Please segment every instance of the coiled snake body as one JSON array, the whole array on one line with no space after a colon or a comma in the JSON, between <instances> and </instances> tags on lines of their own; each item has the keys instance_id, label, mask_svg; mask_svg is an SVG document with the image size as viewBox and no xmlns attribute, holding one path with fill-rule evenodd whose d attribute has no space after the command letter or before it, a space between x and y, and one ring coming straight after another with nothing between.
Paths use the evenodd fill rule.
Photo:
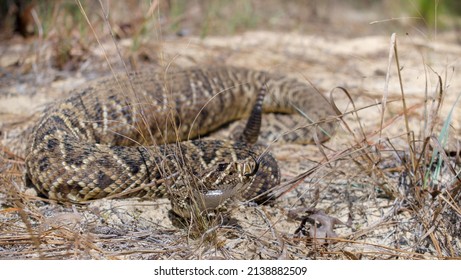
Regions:
<instances>
[{"instance_id":1,"label":"coiled snake body","mask_svg":"<svg viewBox=\"0 0 461 280\"><path fill-rule=\"evenodd\" d=\"M259 133L259 129L248 129L233 140L224 140L194 139L236 119L246 118L254 108L259 91L266 87L267 93L262 106L264 112L278 112L289 115L288 127L275 126L276 130L286 131L336 115L326 100L305 84L297 80L260 71L229 67L210 67L206 68L192 68L173 72L163 71L149 71L111 77L95 81L73 91L70 97L49 107L35 127L28 144L28 155L26 159L26 180L52 200L78 202L107 197L159 197L167 194L172 202L173 210L185 217L193 200L201 201L199 209L216 208L227 199L251 199L269 191L280 182L280 173L276 161L262 146L253 144L255 136L250 134L251 142L245 134ZM309 142L312 137L312 127L305 127L278 137L284 141ZM323 123L321 133L325 139L335 129L331 123ZM259 202L268 199L266 195L259 197Z\"/></svg>"}]
</instances>

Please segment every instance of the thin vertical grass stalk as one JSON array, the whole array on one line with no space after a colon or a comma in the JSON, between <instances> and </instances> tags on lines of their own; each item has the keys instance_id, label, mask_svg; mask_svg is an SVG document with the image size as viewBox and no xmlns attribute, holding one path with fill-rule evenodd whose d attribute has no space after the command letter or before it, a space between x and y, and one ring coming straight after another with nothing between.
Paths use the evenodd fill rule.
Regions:
<instances>
[{"instance_id":1,"label":"thin vertical grass stalk","mask_svg":"<svg viewBox=\"0 0 461 280\"><path fill-rule=\"evenodd\" d=\"M401 75L399 57L398 58L397 38L395 37L394 51L397 70L399 82L400 89L402 97L402 103L403 107L405 124L408 144L410 155L411 162L412 166L412 169L415 170L415 166L416 160L415 154L414 139L412 139L411 135L413 135L411 132L409 125L408 116L408 111L404 90L402 77Z\"/></svg>"}]
</instances>

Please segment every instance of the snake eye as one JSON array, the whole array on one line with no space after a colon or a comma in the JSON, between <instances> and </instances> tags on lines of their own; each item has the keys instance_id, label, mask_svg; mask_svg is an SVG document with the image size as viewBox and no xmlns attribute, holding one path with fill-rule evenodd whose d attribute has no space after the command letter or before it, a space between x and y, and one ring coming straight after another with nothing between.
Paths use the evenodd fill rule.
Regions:
<instances>
[{"instance_id":1,"label":"snake eye","mask_svg":"<svg viewBox=\"0 0 461 280\"><path fill-rule=\"evenodd\" d=\"M228 165L227 163L221 163L219 164L218 165L216 171L220 172L225 171Z\"/></svg>"}]
</instances>

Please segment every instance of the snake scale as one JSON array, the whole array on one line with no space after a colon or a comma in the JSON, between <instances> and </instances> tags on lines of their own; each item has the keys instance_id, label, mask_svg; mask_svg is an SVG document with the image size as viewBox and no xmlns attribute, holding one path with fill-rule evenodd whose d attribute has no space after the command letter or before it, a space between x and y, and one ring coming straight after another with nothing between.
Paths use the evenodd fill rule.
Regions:
<instances>
[{"instance_id":1,"label":"snake scale","mask_svg":"<svg viewBox=\"0 0 461 280\"><path fill-rule=\"evenodd\" d=\"M248 200L256 198L259 203L270 198L270 190L280 183L280 173L276 160L262 145L254 143L260 128L251 128L251 117L244 132L234 133L238 136L228 140L199 139L204 135L234 120L247 118L257 105L258 93L265 89L267 95L259 100L265 113L276 112L285 120L283 126L278 124L271 126L278 134L278 140L303 143L311 142L313 128L307 124L324 120L335 116L335 112L327 101L308 85L296 79L260 71L225 66L221 67L197 67L174 71L147 71L113 76L88 83L72 92L65 100L54 103L45 110L41 119L36 125L28 142L26 162L26 182L35 186L40 193L53 200L76 203L108 197L135 197L154 198L166 195L170 198L174 212L186 217L192 204L197 201L199 210L218 208L227 200L238 199ZM333 122L322 122L319 139L326 139L335 130ZM281 133L297 129L291 133Z\"/></svg>"}]
</instances>

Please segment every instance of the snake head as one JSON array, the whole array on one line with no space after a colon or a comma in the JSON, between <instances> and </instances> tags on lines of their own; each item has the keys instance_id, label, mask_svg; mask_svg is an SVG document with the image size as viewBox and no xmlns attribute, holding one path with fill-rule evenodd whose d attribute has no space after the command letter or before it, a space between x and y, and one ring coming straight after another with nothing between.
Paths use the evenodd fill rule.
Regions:
<instances>
[{"instance_id":1,"label":"snake head","mask_svg":"<svg viewBox=\"0 0 461 280\"><path fill-rule=\"evenodd\" d=\"M172 208L175 213L184 218L190 218L193 212L198 212L201 214L217 211L219 212L226 211L229 204L236 200L242 199L241 195L246 189L250 187L254 177L258 170L260 164L252 158L238 161L222 162L217 163L197 175L180 176L182 177L174 183L175 193L170 198L172 204Z\"/></svg>"}]
</instances>

